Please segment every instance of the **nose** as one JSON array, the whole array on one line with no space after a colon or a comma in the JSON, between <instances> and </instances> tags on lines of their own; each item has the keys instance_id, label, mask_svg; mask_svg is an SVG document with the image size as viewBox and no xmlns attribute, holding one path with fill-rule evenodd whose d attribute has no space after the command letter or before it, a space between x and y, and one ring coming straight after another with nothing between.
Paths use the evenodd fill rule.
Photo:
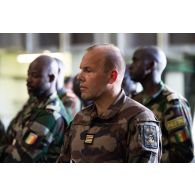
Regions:
<instances>
[{"instance_id":1,"label":"nose","mask_svg":"<svg viewBox=\"0 0 195 195\"><path fill-rule=\"evenodd\" d=\"M77 75L77 78L80 82L84 80L84 77L82 71Z\"/></svg>"},{"instance_id":2,"label":"nose","mask_svg":"<svg viewBox=\"0 0 195 195\"><path fill-rule=\"evenodd\" d=\"M130 63L129 66L128 70L131 71L132 69L132 64L134 63Z\"/></svg>"},{"instance_id":3,"label":"nose","mask_svg":"<svg viewBox=\"0 0 195 195\"><path fill-rule=\"evenodd\" d=\"M31 77L32 76L28 75L26 80L28 85L28 83L31 83Z\"/></svg>"}]
</instances>

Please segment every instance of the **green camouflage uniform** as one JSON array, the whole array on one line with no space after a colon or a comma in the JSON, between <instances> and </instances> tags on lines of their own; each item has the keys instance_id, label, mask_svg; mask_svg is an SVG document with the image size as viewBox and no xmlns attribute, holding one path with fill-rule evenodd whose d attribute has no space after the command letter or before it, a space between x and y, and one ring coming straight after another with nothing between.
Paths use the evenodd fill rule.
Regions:
<instances>
[{"instance_id":1,"label":"green camouflage uniform","mask_svg":"<svg viewBox=\"0 0 195 195\"><path fill-rule=\"evenodd\" d=\"M127 97L122 90L116 101L109 108L105 114L98 117L95 106L94 104L84 109L76 115L70 127L70 133L69 138L65 137L65 142L58 162L65 162L69 159L73 162L98 162L96 163L108 162L158 162L161 155L161 132L153 113L143 106ZM67 139L69 139L69 144L67 144Z\"/></svg>"},{"instance_id":2,"label":"green camouflage uniform","mask_svg":"<svg viewBox=\"0 0 195 195\"><path fill-rule=\"evenodd\" d=\"M63 89L59 91L58 90L58 95L62 102L71 120L72 121L75 116L81 109L81 102L74 92L70 91L67 91Z\"/></svg>"},{"instance_id":3,"label":"green camouflage uniform","mask_svg":"<svg viewBox=\"0 0 195 195\"><path fill-rule=\"evenodd\" d=\"M191 133L192 125L192 121L189 104L188 104L187 100L180 96L179 96L165 85L165 84L161 82L161 89L155 94L151 97L144 96L146 95L142 92L134 96L133 99L141 103L153 111L156 116L161 123L162 137L162 155L161 162L190 162L193 157L193 146Z\"/></svg>"},{"instance_id":4,"label":"green camouflage uniform","mask_svg":"<svg viewBox=\"0 0 195 195\"><path fill-rule=\"evenodd\" d=\"M70 121L66 112L63 106L56 93L55 93L46 98L41 100L41 101L33 97L31 97L25 105L22 110L11 123L8 129L7 135L9 144L6 148L4 154L4 158L3 162L55 162L60 153L60 149L63 143L64 134Z\"/></svg>"}]
</instances>

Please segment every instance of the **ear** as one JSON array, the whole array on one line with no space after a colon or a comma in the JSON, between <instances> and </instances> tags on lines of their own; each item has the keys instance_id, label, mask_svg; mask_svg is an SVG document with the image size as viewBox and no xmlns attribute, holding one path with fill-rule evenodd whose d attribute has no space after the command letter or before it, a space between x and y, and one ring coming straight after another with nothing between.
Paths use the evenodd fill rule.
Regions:
<instances>
[{"instance_id":1,"label":"ear","mask_svg":"<svg viewBox=\"0 0 195 195\"><path fill-rule=\"evenodd\" d=\"M148 63L147 64L145 73L148 74L154 71L155 69L155 65L156 65L154 61L152 61Z\"/></svg>"},{"instance_id":2,"label":"ear","mask_svg":"<svg viewBox=\"0 0 195 195\"><path fill-rule=\"evenodd\" d=\"M55 75L54 74L50 74L49 77L49 82L53 82L55 78Z\"/></svg>"},{"instance_id":3,"label":"ear","mask_svg":"<svg viewBox=\"0 0 195 195\"><path fill-rule=\"evenodd\" d=\"M112 70L111 72L110 79L109 83L111 84L115 82L118 76L118 74L117 70Z\"/></svg>"}]
</instances>

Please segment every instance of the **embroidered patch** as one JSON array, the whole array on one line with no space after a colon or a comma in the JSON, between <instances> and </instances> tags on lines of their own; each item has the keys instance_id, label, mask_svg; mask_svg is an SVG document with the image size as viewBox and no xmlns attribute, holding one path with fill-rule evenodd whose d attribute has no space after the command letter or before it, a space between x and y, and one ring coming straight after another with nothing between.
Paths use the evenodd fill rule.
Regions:
<instances>
[{"instance_id":1,"label":"embroidered patch","mask_svg":"<svg viewBox=\"0 0 195 195\"><path fill-rule=\"evenodd\" d=\"M25 143L29 145L31 145L35 143L38 137L39 136L34 133L32 132L31 131L25 140Z\"/></svg>"},{"instance_id":2,"label":"embroidered patch","mask_svg":"<svg viewBox=\"0 0 195 195\"><path fill-rule=\"evenodd\" d=\"M142 125L139 127L141 127L143 144L144 144L144 147L152 149L157 149L158 147L158 139L156 127L151 125Z\"/></svg>"},{"instance_id":3,"label":"embroidered patch","mask_svg":"<svg viewBox=\"0 0 195 195\"><path fill-rule=\"evenodd\" d=\"M167 121L167 123L165 125L167 130L170 131L175 129L181 127L185 126L185 122L182 116L181 116L179 117L178 117L169 121Z\"/></svg>"}]
</instances>

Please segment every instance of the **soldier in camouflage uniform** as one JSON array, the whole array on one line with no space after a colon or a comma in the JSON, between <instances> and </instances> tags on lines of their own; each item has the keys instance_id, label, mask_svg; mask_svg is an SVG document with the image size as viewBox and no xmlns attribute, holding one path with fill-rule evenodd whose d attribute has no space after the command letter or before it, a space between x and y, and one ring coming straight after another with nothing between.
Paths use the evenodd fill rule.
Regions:
<instances>
[{"instance_id":1,"label":"soldier in camouflage uniform","mask_svg":"<svg viewBox=\"0 0 195 195\"><path fill-rule=\"evenodd\" d=\"M130 67L130 74L133 80L141 83L143 87L143 91L132 97L135 100L139 102L147 107L152 110L158 119L161 123L162 137L162 143L163 145L161 162L190 162L193 157L193 146L191 133L192 125L192 120L189 105L186 99L176 93L165 85L161 80L161 75L163 71L166 66L166 57L163 51L156 47L152 46L138 48L134 53L132 59L133 61Z\"/></svg>"},{"instance_id":2,"label":"soldier in camouflage uniform","mask_svg":"<svg viewBox=\"0 0 195 195\"><path fill-rule=\"evenodd\" d=\"M30 97L26 104L9 126L7 134L8 140L8 144L5 148L3 156L1 159L3 159L3 162L55 162L59 155L61 146L63 143L63 138L70 120L68 117L65 109L58 97L56 91L56 81L58 73L58 66L55 60L48 56L43 56L38 57L30 64L28 72L27 84L28 92Z\"/></svg>"},{"instance_id":3,"label":"soldier in camouflage uniform","mask_svg":"<svg viewBox=\"0 0 195 195\"><path fill-rule=\"evenodd\" d=\"M76 115L70 127L70 132L69 137L65 137L65 143L62 149L58 162L64 162L69 159L73 162L154 162L158 162L161 154L161 133L158 124L152 112L140 104L127 97L121 87L122 82L125 70L124 62L119 50L119 49L114 46L109 44L103 45L96 45L89 48L83 58L80 67L81 71L77 78L80 80L81 95L84 100L93 100L94 104L85 108Z\"/></svg>"},{"instance_id":4,"label":"soldier in camouflage uniform","mask_svg":"<svg viewBox=\"0 0 195 195\"><path fill-rule=\"evenodd\" d=\"M59 72L58 76L57 85L57 89L58 95L67 111L68 114L71 120L73 120L74 116L81 110L81 102L80 100L75 93L71 90L65 89L64 86L64 65L62 61L57 58L55 58L58 64L58 72Z\"/></svg>"}]
</instances>

